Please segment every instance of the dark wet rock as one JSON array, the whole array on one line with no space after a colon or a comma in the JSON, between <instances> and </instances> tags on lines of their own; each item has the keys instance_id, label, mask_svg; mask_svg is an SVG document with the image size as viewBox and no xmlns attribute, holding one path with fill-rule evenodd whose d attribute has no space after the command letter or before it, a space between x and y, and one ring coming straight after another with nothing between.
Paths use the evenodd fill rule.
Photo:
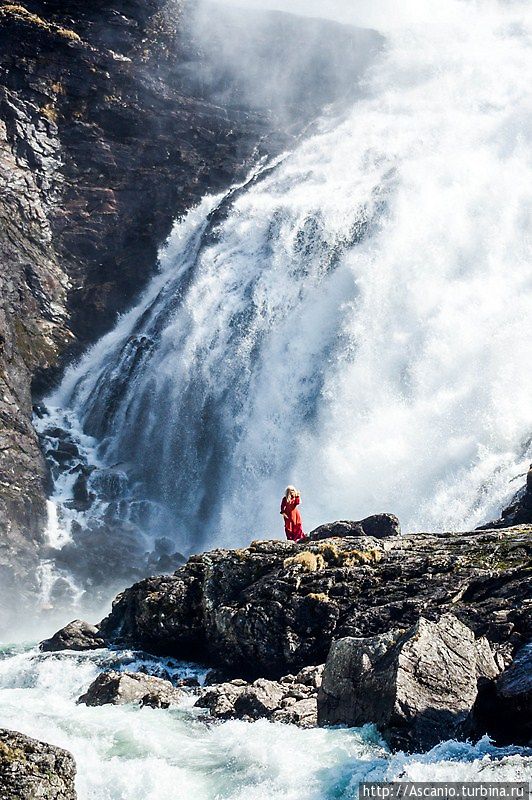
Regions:
<instances>
[{"instance_id":1,"label":"dark wet rock","mask_svg":"<svg viewBox=\"0 0 532 800\"><path fill-rule=\"evenodd\" d=\"M95 494L89 491L88 485L88 481L92 471L94 471L89 467L81 467L79 474L73 486L72 493L72 507L79 511L86 511L92 504L95 498Z\"/></svg>"},{"instance_id":2,"label":"dark wet rock","mask_svg":"<svg viewBox=\"0 0 532 800\"><path fill-rule=\"evenodd\" d=\"M110 671L99 675L92 683L84 694L79 697L78 702L91 706L99 706L108 704L119 705L137 703L148 706L162 708L167 708L171 705L177 705L184 696L182 691L166 680L143 673L134 673Z\"/></svg>"},{"instance_id":3,"label":"dark wet rock","mask_svg":"<svg viewBox=\"0 0 532 800\"><path fill-rule=\"evenodd\" d=\"M228 676L223 670L216 668L208 670L205 676L204 682L203 686L210 686L226 682L229 680Z\"/></svg>"},{"instance_id":4,"label":"dark wet rock","mask_svg":"<svg viewBox=\"0 0 532 800\"><path fill-rule=\"evenodd\" d=\"M360 521L356 521L342 520L320 526L310 533L311 540L319 540L333 537L352 536L361 536L365 535L377 538L383 538L391 536L399 536L401 532L399 519L395 515L387 513L383 513L370 516Z\"/></svg>"},{"instance_id":5,"label":"dark wet rock","mask_svg":"<svg viewBox=\"0 0 532 800\"><path fill-rule=\"evenodd\" d=\"M502 512L500 518L496 520L479 527L479 530L490 528L505 528L520 525L528 525L532 524L532 463L526 475L526 483L516 493L507 507Z\"/></svg>"},{"instance_id":6,"label":"dark wet rock","mask_svg":"<svg viewBox=\"0 0 532 800\"><path fill-rule=\"evenodd\" d=\"M474 706L469 724L466 730L469 736L477 737L487 734L500 746L514 744L532 747L532 642L518 651L509 667L494 681L487 682L480 688L478 697Z\"/></svg>"},{"instance_id":7,"label":"dark wet rock","mask_svg":"<svg viewBox=\"0 0 532 800\"><path fill-rule=\"evenodd\" d=\"M0 800L76 800L75 782L76 768L73 756L64 750L13 731L0 729Z\"/></svg>"},{"instance_id":8,"label":"dark wet rock","mask_svg":"<svg viewBox=\"0 0 532 800\"><path fill-rule=\"evenodd\" d=\"M369 637L414 625L421 616L436 622L444 612L452 612L479 637L485 634L501 658L508 659L515 649L532 637L532 623L529 596L531 572L532 530L510 529L503 534L495 531L457 534L421 534L382 538L346 537L298 545L289 542L263 541L240 550L216 550L191 557L175 574L146 579L121 593L115 600L111 614L101 624L101 634L111 641L158 653L197 660L248 678L265 677L277 679L310 665L324 663L332 640L347 636Z\"/></svg>"},{"instance_id":9,"label":"dark wet rock","mask_svg":"<svg viewBox=\"0 0 532 800\"><path fill-rule=\"evenodd\" d=\"M57 448L52 451L52 458L62 464L68 463L80 458L80 454L78 446L75 443L67 441L62 441Z\"/></svg>"},{"instance_id":10,"label":"dark wet rock","mask_svg":"<svg viewBox=\"0 0 532 800\"><path fill-rule=\"evenodd\" d=\"M192 676L188 676L177 680L176 684L178 687L195 688L200 687L200 682L196 677Z\"/></svg>"},{"instance_id":11,"label":"dark wet rock","mask_svg":"<svg viewBox=\"0 0 532 800\"><path fill-rule=\"evenodd\" d=\"M411 751L430 748L441 741L456 736L469 714L477 697L478 678L494 678L499 672L485 639L476 641L473 632L452 614L446 614L437 622L430 622L422 618L405 633L391 632L374 637L358 639L350 637L333 642L325 667L322 684L318 696L318 721L320 725L344 724L352 727L374 722L393 747Z\"/></svg>"},{"instance_id":12,"label":"dark wet rock","mask_svg":"<svg viewBox=\"0 0 532 800\"><path fill-rule=\"evenodd\" d=\"M142 578L145 574L147 555L144 541L140 537L137 525L114 518L109 520L96 519L88 520L85 526L74 524L71 528L72 539L60 549L47 548L46 557L52 559L58 569L74 576L78 585L84 585L84 581L88 579L92 602L105 602L105 597L117 587ZM172 563L175 569L182 561L177 553ZM155 562L160 563L157 556Z\"/></svg>"},{"instance_id":13,"label":"dark wet rock","mask_svg":"<svg viewBox=\"0 0 532 800\"><path fill-rule=\"evenodd\" d=\"M82 620L74 620L58 631L50 638L42 641L39 646L42 651L59 651L66 650L83 651L97 649L105 646L104 640L100 635L98 629L94 626Z\"/></svg>"},{"instance_id":14,"label":"dark wet rock","mask_svg":"<svg viewBox=\"0 0 532 800\"><path fill-rule=\"evenodd\" d=\"M208 710L211 717L218 719L233 719L254 720L263 718L276 722L295 724L301 727L315 727L317 723L317 688L316 684L323 669L323 665L304 670L302 677L308 683L298 683L296 676L284 676L280 681L276 681L260 678L251 683L238 679L216 685L200 690L200 698L195 702L196 707Z\"/></svg>"}]
</instances>

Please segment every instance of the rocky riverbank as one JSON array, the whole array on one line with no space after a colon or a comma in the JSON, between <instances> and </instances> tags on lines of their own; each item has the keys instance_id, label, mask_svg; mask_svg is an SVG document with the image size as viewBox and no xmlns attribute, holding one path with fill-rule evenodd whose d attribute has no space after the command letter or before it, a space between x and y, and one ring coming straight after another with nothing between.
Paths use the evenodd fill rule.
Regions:
<instances>
[{"instance_id":1,"label":"rocky riverbank","mask_svg":"<svg viewBox=\"0 0 532 800\"><path fill-rule=\"evenodd\" d=\"M519 527L500 532L421 534L383 537L347 536L298 545L279 541L254 542L246 549L213 551L190 557L186 565L171 575L145 579L119 595L99 630L105 639L152 651L205 661L248 677L277 677L311 664L324 663L332 640L347 636L367 637L414 625L421 616L433 621L450 611L478 636L486 636L504 659L532 636L530 585L531 528Z\"/></svg>"},{"instance_id":2,"label":"rocky riverbank","mask_svg":"<svg viewBox=\"0 0 532 800\"><path fill-rule=\"evenodd\" d=\"M216 717L253 719L259 716L305 725L341 723L354 726L375 722L394 748L425 749L445 738L490 734L504 743L528 744L532 693L529 643L532 638L532 529L522 526L500 531L395 536L388 516L358 523L343 522L318 529L311 540L301 545L278 541L255 542L239 550L217 550L196 555L172 575L145 579L117 596L110 615L96 628L77 622L42 644L42 649L90 649L106 645L125 645L154 653L202 661L218 669L215 685L202 689L197 704ZM353 535L365 525L374 535ZM497 703L498 713L492 714L489 703ZM327 538L330 530L347 534Z\"/></svg>"}]
</instances>

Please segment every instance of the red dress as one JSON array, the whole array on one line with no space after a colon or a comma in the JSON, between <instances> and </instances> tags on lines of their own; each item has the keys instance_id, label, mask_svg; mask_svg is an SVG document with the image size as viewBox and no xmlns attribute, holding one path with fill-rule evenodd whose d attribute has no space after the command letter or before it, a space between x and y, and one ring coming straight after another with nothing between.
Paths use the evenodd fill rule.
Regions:
<instances>
[{"instance_id":1,"label":"red dress","mask_svg":"<svg viewBox=\"0 0 532 800\"><path fill-rule=\"evenodd\" d=\"M285 533L288 540L294 541L298 541L306 537L302 528L302 523L300 511L297 507L300 502L300 497L298 496L288 501L284 496L281 503L281 514L286 515L284 518L285 528Z\"/></svg>"}]
</instances>

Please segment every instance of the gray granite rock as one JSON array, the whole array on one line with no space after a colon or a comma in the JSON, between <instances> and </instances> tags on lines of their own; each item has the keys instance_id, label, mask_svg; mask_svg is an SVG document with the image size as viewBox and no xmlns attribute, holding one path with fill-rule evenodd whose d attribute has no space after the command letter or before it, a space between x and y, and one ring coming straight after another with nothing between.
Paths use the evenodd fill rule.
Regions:
<instances>
[{"instance_id":1,"label":"gray granite rock","mask_svg":"<svg viewBox=\"0 0 532 800\"><path fill-rule=\"evenodd\" d=\"M99 706L108 704L119 705L137 703L153 707L166 708L172 705L177 705L184 698L184 692L172 685L169 681L142 673L134 673L110 671L100 674L88 688L86 692L78 698L78 702L90 706Z\"/></svg>"},{"instance_id":2,"label":"gray granite rock","mask_svg":"<svg viewBox=\"0 0 532 800\"><path fill-rule=\"evenodd\" d=\"M486 641L479 644L475 639L474 633L451 614L445 614L435 623L422 618L405 633L393 632L366 639L346 638L333 643L325 667L322 684L318 696L318 721L320 725L344 724L352 727L374 722L393 747L409 750L428 749L443 740L455 736L467 718L476 700L478 678L495 678L499 671Z\"/></svg>"},{"instance_id":3,"label":"gray granite rock","mask_svg":"<svg viewBox=\"0 0 532 800\"><path fill-rule=\"evenodd\" d=\"M73 756L65 750L34 739L14 731L0 729L0 800L76 800L75 782L76 768Z\"/></svg>"},{"instance_id":4,"label":"gray granite rock","mask_svg":"<svg viewBox=\"0 0 532 800\"><path fill-rule=\"evenodd\" d=\"M81 620L74 620L58 631L50 638L42 641L39 646L42 651L59 651L66 650L83 651L97 649L103 647L105 643L102 637L100 637L97 627Z\"/></svg>"}]
</instances>

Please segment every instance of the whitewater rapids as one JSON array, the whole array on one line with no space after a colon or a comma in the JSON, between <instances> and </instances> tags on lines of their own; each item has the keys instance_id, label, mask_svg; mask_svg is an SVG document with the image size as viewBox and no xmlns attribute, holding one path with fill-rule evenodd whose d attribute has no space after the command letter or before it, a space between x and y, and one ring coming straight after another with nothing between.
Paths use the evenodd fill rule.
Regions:
<instances>
[{"instance_id":1,"label":"whitewater rapids","mask_svg":"<svg viewBox=\"0 0 532 800\"><path fill-rule=\"evenodd\" d=\"M68 749L76 758L78 771L76 784L79 800L273 800L356 800L361 780L485 781L526 780L532 768L532 757L517 748L495 749L484 739L476 745L446 742L424 755L390 755L373 728L301 730L293 726L260 721L253 723L234 721L213 725L204 724L201 714L191 708L193 698L181 708L154 709L131 706L109 706L90 708L75 702L101 669L137 669L142 666L154 673L169 667L166 659L149 659L128 651L98 651L88 654L39 654L35 649L7 648L0 652L0 724ZM181 676L195 674L201 679L206 671L171 661L170 673Z\"/></svg>"}]
</instances>

